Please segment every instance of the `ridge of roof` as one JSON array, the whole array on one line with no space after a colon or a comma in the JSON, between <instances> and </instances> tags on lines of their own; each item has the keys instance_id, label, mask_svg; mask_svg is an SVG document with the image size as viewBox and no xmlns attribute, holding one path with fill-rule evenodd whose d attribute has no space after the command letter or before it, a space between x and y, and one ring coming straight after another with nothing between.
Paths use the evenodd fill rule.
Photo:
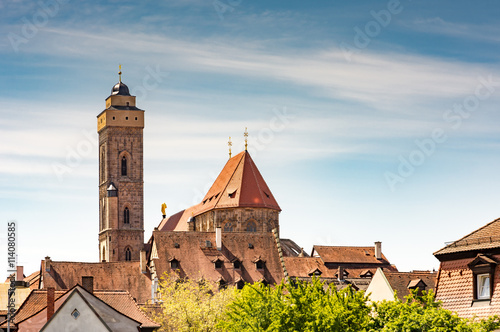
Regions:
<instances>
[{"instance_id":1,"label":"ridge of roof","mask_svg":"<svg viewBox=\"0 0 500 332\"><path fill-rule=\"evenodd\" d=\"M500 218L498 218L471 232L459 239L449 244L433 253L434 256L445 255L443 254L454 253L479 249L484 249L483 247L491 248L494 247L500 247L500 231L497 235L482 237L475 237L473 236L497 223L500 223ZM487 246L481 246L481 242L479 240L485 238L489 238L490 240ZM473 246L466 241L469 239L473 239L478 240L476 246ZM491 239L493 237L499 238L492 242ZM464 240L466 244L462 244ZM492 244L494 243L498 243L498 245Z\"/></svg>"}]
</instances>

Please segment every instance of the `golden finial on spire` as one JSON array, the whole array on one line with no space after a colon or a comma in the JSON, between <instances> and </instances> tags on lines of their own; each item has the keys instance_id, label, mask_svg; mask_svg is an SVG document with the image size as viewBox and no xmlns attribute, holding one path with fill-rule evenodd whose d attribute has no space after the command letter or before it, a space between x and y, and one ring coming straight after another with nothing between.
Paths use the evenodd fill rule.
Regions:
<instances>
[{"instance_id":1,"label":"golden finial on spire","mask_svg":"<svg viewBox=\"0 0 500 332\"><path fill-rule=\"evenodd\" d=\"M232 144L231 137L229 137L228 145L229 147L229 158L230 160L232 155L231 151L231 148Z\"/></svg>"},{"instance_id":2,"label":"golden finial on spire","mask_svg":"<svg viewBox=\"0 0 500 332\"><path fill-rule=\"evenodd\" d=\"M245 151L247 151L248 141L247 143L248 134L247 127L245 127L244 138L245 136Z\"/></svg>"},{"instance_id":3,"label":"golden finial on spire","mask_svg":"<svg viewBox=\"0 0 500 332\"><path fill-rule=\"evenodd\" d=\"M119 81L121 84L121 73L122 75L121 68L121 64L119 64L119 74L118 72L119 76Z\"/></svg>"},{"instance_id":4,"label":"golden finial on spire","mask_svg":"<svg viewBox=\"0 0 500 332\"><path fill-rule=\"evenodd\" d=\"M167 207L166 203L163 203L161 206L161 211L164 219L166 216L166 215L165 211Z\"/></svg>"}]
</instances>

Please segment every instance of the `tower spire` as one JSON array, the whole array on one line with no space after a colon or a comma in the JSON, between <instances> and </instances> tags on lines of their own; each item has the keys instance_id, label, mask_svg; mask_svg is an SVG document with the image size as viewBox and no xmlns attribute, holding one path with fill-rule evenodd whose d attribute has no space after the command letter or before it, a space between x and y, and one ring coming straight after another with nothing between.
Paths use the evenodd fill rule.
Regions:
<instances>
[{"instance_id":1,"label":"tower spire","mask_svg":"<svg viewBox=\"0 0 500 332\"><path fill-rule=\"evenodd\" d=\"M229 149L229 158L230 160L232 155L231 151L231 148L232 144L231 137L229 137L228 145Z\"/></svg>"},{"instance_id":2,"label":"tower spire","mask_svg":"<svg viewBox=\"0 0 500 332\"><path fill-rule=\"evenodd\" d=\"M121 79L121 73L122 75L121 68L121 64L119 64L119 73L118 71L119 77L119 82L121 83L122 82Z\"/></svg>"},{"instance_id":3,"label":"tower spire","mask_svg":"<svg viewBox=\"0 0 500 332\"><path fill-rule=\"evenodd\" d=\"M248 134L247 127L245 127L244 137L245 139L245 151L247 151L248 141Z\"/></svg>"}]
</instances>

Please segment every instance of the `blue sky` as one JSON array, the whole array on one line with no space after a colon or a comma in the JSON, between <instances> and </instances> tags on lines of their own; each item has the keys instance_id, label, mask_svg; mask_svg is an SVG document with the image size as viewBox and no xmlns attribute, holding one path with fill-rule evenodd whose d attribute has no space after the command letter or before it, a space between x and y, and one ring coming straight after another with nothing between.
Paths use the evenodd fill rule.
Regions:
<instances>
[{"instance_id":1,"label":"blue sky","mask_svg":"<svg viewBox=\"0 0 500 332\"><path fill-rule=\"evenodd\" d=\"M382 240L384 255L402 271L439 268L433 252L500 216L498 132L500 84L498 3L484 0L480 5L466 1L356 1L283 1L277 2L238 0L107 1L40 0L32 1L0 1L0 209L2 222L19 221L19 262L29 273L39 268L40 260L49 255L53 260L96 261L98 257L98 211L96 115L104 109L104 101L117 81L118 64L122 64L123 80L137 97L138 106L147 111L144 135L145 240L161 219L160 206L165 201L170 215L199 201L227 161L227 137L233 137L233 153L243 150L243 130L249 127L249 150L281 207L281 236L291 238L310 252L313 244L367 246ZM2 240L5 248L5 230L1 230Z\"/></svg>"}]
</instances>

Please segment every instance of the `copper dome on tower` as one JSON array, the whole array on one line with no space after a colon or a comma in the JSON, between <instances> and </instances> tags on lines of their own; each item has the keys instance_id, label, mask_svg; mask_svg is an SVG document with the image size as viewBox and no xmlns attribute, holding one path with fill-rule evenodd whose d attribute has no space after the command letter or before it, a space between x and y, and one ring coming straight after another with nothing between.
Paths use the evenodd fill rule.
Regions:
<instances>
[{"instance_id":1,"label":"copper dome on tower","mask_svg":"<svg viewBox=\"0 0 500 332\"><path fill-rule=\"evenodd\" d=\"M111 93L111 95L117 95L130 96L129 89L124 83L120 82L113 86Z\"/></svg>"}]
</instances>

